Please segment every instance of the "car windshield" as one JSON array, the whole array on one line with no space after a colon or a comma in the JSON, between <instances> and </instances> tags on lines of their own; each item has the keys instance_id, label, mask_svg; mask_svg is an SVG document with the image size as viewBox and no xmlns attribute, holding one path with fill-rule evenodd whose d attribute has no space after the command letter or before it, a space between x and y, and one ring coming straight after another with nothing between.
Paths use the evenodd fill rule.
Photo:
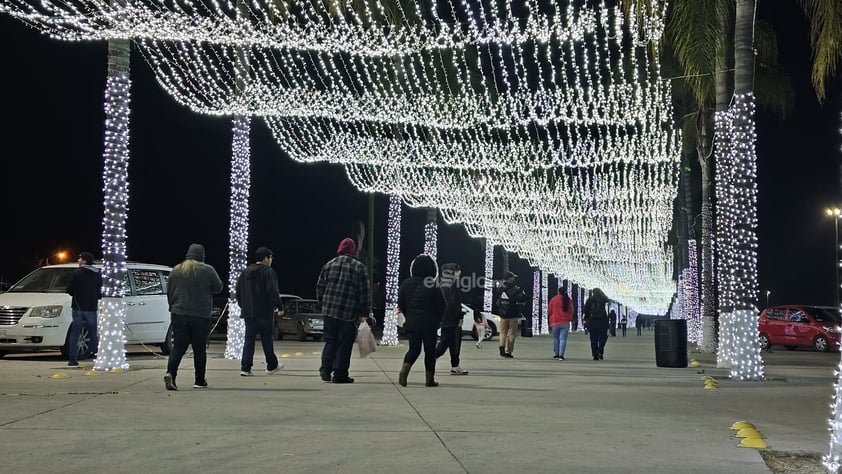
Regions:
<instances>
[{"instance_id":1,"label":"car windshield","mask_svg":"<svg viewBox=\"0 0 842 474\"><path fill-rule=\"evenodd\" d=\"M317 301L299 301L298 306L299 313L320 313L321 310Z\"/></svg>"},{"instance_id":2,"label":"car windshield","mask_svg":"<svg viewBox=\"0 0 842 474\"><path fill-rule=\"evenodd\" d=\"M838 311L834 309L820 308L815 308L812 314L817 322L824 323L838 323L842 322L842 318L840 318Z\"/></svg>"},{"instance_id":3,"label":"car windshield","mask_svg":"<svg viewBox=\"0 0 842 474\"><path fill-rule=\"evenodd\" d=\"M64 293L76 268L72 267L48 268L43 267L34 271L25 277L10 288L8 292Z\"/></svg>"}]
</instances>

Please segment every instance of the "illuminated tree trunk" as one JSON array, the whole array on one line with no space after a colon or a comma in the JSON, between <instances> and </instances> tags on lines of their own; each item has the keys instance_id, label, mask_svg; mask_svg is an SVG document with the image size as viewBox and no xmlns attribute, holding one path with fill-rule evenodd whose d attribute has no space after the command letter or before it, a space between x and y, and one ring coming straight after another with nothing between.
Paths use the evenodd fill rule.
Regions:
<instances>
[{"instance_id":1,"label":"illuminated tree trunk","mask_svg":"<svg viewBox=\"0 0 842 474\"><path fill-rule=\"evenodd\" d=\"M401 229L401 198L395 194L389 196L388 218L387 225L387 247L385 293L385 304L384 327L380 345L393 346L398 344L397 320L397 311L399 280Z\"/></svg>"},{"instance_id":2,"label":"illuminated tree trunk","mask_svg":"<svg viewBox=\"0 0 842 474\"><path fill-rule=\"evenodd\" d=\"M109 40L108 45L108 64L105 97L105 130L103 160L103 181L104 209L102 243L103 265L103 286L98 318L99 347L93 370L116 371L127 370L129 366L125 353L125 336L124 331L125 311L124 298L125 292L124 283L127 277L126 260L126 219L128 203L129 126L130 114L130 43L126 40Z\"/></svg>"},{"instance_id":3,"label":"illuminated tree trunk","mask_svg":"<svg viewBox=\"0 0 842 474\"><path fill-rule=\"evenodd\" d=\"M250 180L250 117L237 117L232 122L233 135L232 146L232 157L230 203L229 244L229 294L227 328L226 332L227 338L225 357L229 359L241 359L244 340L244 320L240 318L241 310L235 299L236 283L240 275L247 265L248 252L249 210Z\"/></svg>"},{"instance_id":4,"label":"illuminated tree trunk","mask_svg":"<svg viewBox=\"0 0 842 474\"><path fill-rule=\"evenodd\" d=\"M434 207L427 210L427 216L424 231L425 236L424 245L424 253L430 256L435 260L437 260L437 211Z\"/></svg>"}]
</instances>

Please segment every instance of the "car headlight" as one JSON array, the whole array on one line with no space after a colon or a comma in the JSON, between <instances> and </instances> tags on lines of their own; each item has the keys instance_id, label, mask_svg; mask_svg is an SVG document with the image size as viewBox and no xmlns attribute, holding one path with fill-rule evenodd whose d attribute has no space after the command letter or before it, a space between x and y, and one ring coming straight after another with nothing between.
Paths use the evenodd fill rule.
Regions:
<instances>
[{"instance_id":1,"label":"car headlight","mask_svg":"<svg viewBox=\"0 0 842 474\"><path fill-rule=\"evenodd\" d=\"M842 332L839 326L823 326L823 329L828 332L834 333L838 333Z\"/></svg>"},{"instance_id":2,"label":"car headlight","mask_svg":"<svg viewBox=\"0 0 842 474\"><path fill-rule=\"evenodd\" d=\"M52 305L50 306L45 306L33 307L30 313L29 317L50 318L56 318L60 316L62 312L62 306L58 305Z\"/></svg>"}]
</instances>

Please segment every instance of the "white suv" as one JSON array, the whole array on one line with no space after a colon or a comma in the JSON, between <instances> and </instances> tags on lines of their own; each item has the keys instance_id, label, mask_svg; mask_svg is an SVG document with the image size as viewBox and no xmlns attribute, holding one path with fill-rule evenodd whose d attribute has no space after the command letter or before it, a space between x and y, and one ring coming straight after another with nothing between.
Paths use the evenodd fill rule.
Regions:
<instances>
[{"instance_id":1,"label":"white suv","mask_svg":"<svg viewBox=\"0 0 842 474\"><path fill-rule=\"evenodd\" d=\"M78 268L78 264L40 266L0 295L0 357L10 352L20 352L50 349L59 349L65 358L68 354L68 336L72 316L70 295L65 292L74 271ZM171 268L167 266L128 262L124 298L126 307L125 330L126 344L153 344L159 346L163 354L169 354L172 346L172 337L166 291ZM88 353L90 338L84 326L76 350L81 358ZM101 269L101 263L96 261L95 266Z\"/></svg>"}]
</instances>

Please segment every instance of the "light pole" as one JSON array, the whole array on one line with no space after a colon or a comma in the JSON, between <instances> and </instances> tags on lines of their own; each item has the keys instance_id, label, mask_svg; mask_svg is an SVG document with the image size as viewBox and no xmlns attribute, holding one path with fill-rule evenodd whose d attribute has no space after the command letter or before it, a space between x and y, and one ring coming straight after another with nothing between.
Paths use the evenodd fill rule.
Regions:
<instances>
[{"instance_id":1,"label":"light pole","mask_svg":"<svg viewBox=\"0 0 842 474\"><path fill-rule=\"evenodd\" d=\"M769 307L770 298L771 290L766 290L766 307Z\"/></svg>"},{"instance_id":2,"label":"light pole","mask_svg":"<svg viewBox=\"0 0 842 474\"><path fill-rule=\"evenodd\" d=\"M834 234L835 256L835 266L834 270L835 274L835 280L834 303L838 309L840 305L839 296L840 289L839 272L840 271L839 264L839 242L838 233L840 214L842 214L842 210L836 207L832 208L829 207L825 209L826 215L833 218L834 224Z\"/></svg>"}]
</instances>

